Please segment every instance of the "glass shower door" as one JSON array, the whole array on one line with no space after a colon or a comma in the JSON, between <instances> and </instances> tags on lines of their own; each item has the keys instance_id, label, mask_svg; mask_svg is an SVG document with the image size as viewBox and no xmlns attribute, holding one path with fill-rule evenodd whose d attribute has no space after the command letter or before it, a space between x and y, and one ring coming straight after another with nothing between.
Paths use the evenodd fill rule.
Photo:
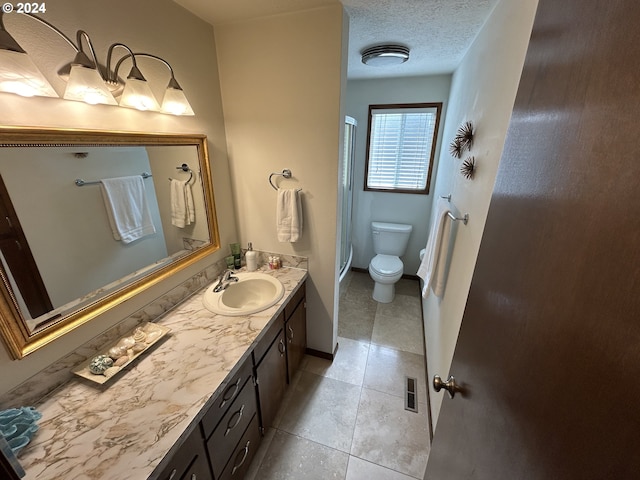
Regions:
<instances>
[{"instance_id":1,"label":"glass shower door","mask_svg":"<svg viewBox=\"0 0 640 480\"><path fill-rule=\"evenodd\" d=\"M341 275L345 269L349 267L351 254L351 227L353 196L353 168L355 153L355 133L357 122L353 118L346 116L345 121L344 155L343 170L341 173L342 203L341 208L342 226L342 230L340 254L340 271Z\"/></svg>"}]
</instances>

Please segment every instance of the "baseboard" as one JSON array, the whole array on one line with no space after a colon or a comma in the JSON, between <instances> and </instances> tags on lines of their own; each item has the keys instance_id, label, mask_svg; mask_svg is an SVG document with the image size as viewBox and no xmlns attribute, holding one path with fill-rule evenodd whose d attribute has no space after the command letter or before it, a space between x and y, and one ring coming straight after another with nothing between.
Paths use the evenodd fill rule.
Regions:
<instances>
[{"instance_id":1,"label":"baseboard","mask_svg":"<svg viewBox=\"0 0 640 480\"><path fill-rule=\"evenodd\" d=\"M333 353L329 353L313 349L307 348L306 347L306 352L307 354L328 360L333 361L334 359L339 346L337 343L335 349Z\"/></svg>"}]
</instances>

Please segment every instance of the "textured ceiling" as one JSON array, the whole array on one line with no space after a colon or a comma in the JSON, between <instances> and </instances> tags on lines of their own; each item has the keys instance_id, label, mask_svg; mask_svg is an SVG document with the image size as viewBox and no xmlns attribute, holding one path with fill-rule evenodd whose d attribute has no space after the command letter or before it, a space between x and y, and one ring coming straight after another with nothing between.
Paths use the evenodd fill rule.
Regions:
<instances>
[{"instance_id":1,"label":"textured ceiling","mask_svg":"<svg viewBox=\"0 0 640 480\"><path fill-rule=\"evenodd\" d=\"M457 66L498 0L341 0L350 18L349 37L349 55L348 78L353 79L424 75L452 72ZM338 3L336 0L173 0L213 25L264 16L302 10ZM365 48L379 43L400 43L411 48L410 60L404 64L393 67L373 67L362 65L359 53Z\"/></svg>"}]
</instances>

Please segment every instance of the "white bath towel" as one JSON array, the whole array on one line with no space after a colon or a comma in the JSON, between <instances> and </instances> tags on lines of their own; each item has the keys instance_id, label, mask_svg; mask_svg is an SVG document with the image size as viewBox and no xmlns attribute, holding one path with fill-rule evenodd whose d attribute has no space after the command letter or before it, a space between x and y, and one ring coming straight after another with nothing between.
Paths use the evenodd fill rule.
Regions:
<instances>
[{"instance_id":1,"label":"white bath towel","mask_svg":"<svg viewBox=\"0 0 640 480\"><path fill-rule=\"evenodd\" d=\"M450 240L451 226L451 220L448 216L449 208L449 204L446 200L441 198L436 205L436 213L432 227L429 236L424 257L416 274L424 281L422 292L423 298L427 298L429 294L429 290L432 289L435 295L439 297L443 295L446 281L445 276L446 261L447 259Z\"/></svg>"},{"instance_id":2,"label":"white bath towel","mask_svg":"<svg viewBox=\"0 0 640 480\"><path fill-rule=\"evenodd\" d=\"M278 189L276 219L277 237L280 242L297 242L302 236L303 221L301 199L300 192L295 189Z\"/></svg>"},{"instance_id":3,"label":"white bath towel","mask_svg":"<svg viewBox=\"0 0 640 480\"><path fill-rule=\"evenodd\" d=\"M189 225L195 221L195 213L193 197L191 187L187 181L182 181L174 179L171 179L170 189L171 203L171 210L172 224L177 227L183 228L187 225Z\"/></svg>"},{"instance_id":4,"label":"white bath towel","mask_svg":"<svg viewBox=\"0 0 640 480\"><path fill-rule=\"evenodd\" d=\"M101 179L101 189L110 225L115 239L120 240L125 244L156 232L152 221L146 198L144 183L141 175L133 176Z\"/></svg>"}]
</instances>

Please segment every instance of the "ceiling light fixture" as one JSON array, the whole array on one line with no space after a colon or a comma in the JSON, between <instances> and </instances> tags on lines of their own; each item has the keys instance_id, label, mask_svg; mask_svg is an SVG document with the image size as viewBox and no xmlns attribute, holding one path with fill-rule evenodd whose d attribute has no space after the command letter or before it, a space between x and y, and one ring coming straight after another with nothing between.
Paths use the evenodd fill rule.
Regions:
<instances>
[{"instance_id":1,"label":"ceiling light fixture","mask_svg":"<svg viewBox=\"0 0 640 480\"><path fill-rule=\"evenodd\" d=\"M48 22L32 14L25 14L49 28L65 40L77 52L74 60L59 71L59 76L68 82L63 98L67 100L81 101L86 103L116 105L146 111L155 111L177 115L195 115L182 89L176 79L173 69L167 61L157 56L143 53L135 53L127 46L121 43L114 43L108 48L106 72L103 74L97 60L89 35L81 29L77 33L77 45L57 28ZM55 91L27 54L7 31L2 21L3 12L0 10L0 92L7 92L27 96L33 95L58 97ZM170 78L161 107L153 94L147 81L138 67L135 57L148 57L161 62L169 69ZM118 70L121 63L130 58L132 67L125 81L121 81L118 76ZM112 72L111 67L115 47L123 48L129 52L120 59ZM118 103L114 97L113 92L123 91ZM83 50L84 39L91 57Z\"/></svg>"},{"instance_id":2,"label":"ceiling light fixture","mask_svg":"<svg viewBox=\"0 0 640 480\"><path fill-rule=\"evenodd\" d=\"M402 64L408 60L410 51L408 47L402 45L392 44L383 44L370 47L362 51L362 63L371 66L390 66Z\"/></svg>"}]
</instances>

